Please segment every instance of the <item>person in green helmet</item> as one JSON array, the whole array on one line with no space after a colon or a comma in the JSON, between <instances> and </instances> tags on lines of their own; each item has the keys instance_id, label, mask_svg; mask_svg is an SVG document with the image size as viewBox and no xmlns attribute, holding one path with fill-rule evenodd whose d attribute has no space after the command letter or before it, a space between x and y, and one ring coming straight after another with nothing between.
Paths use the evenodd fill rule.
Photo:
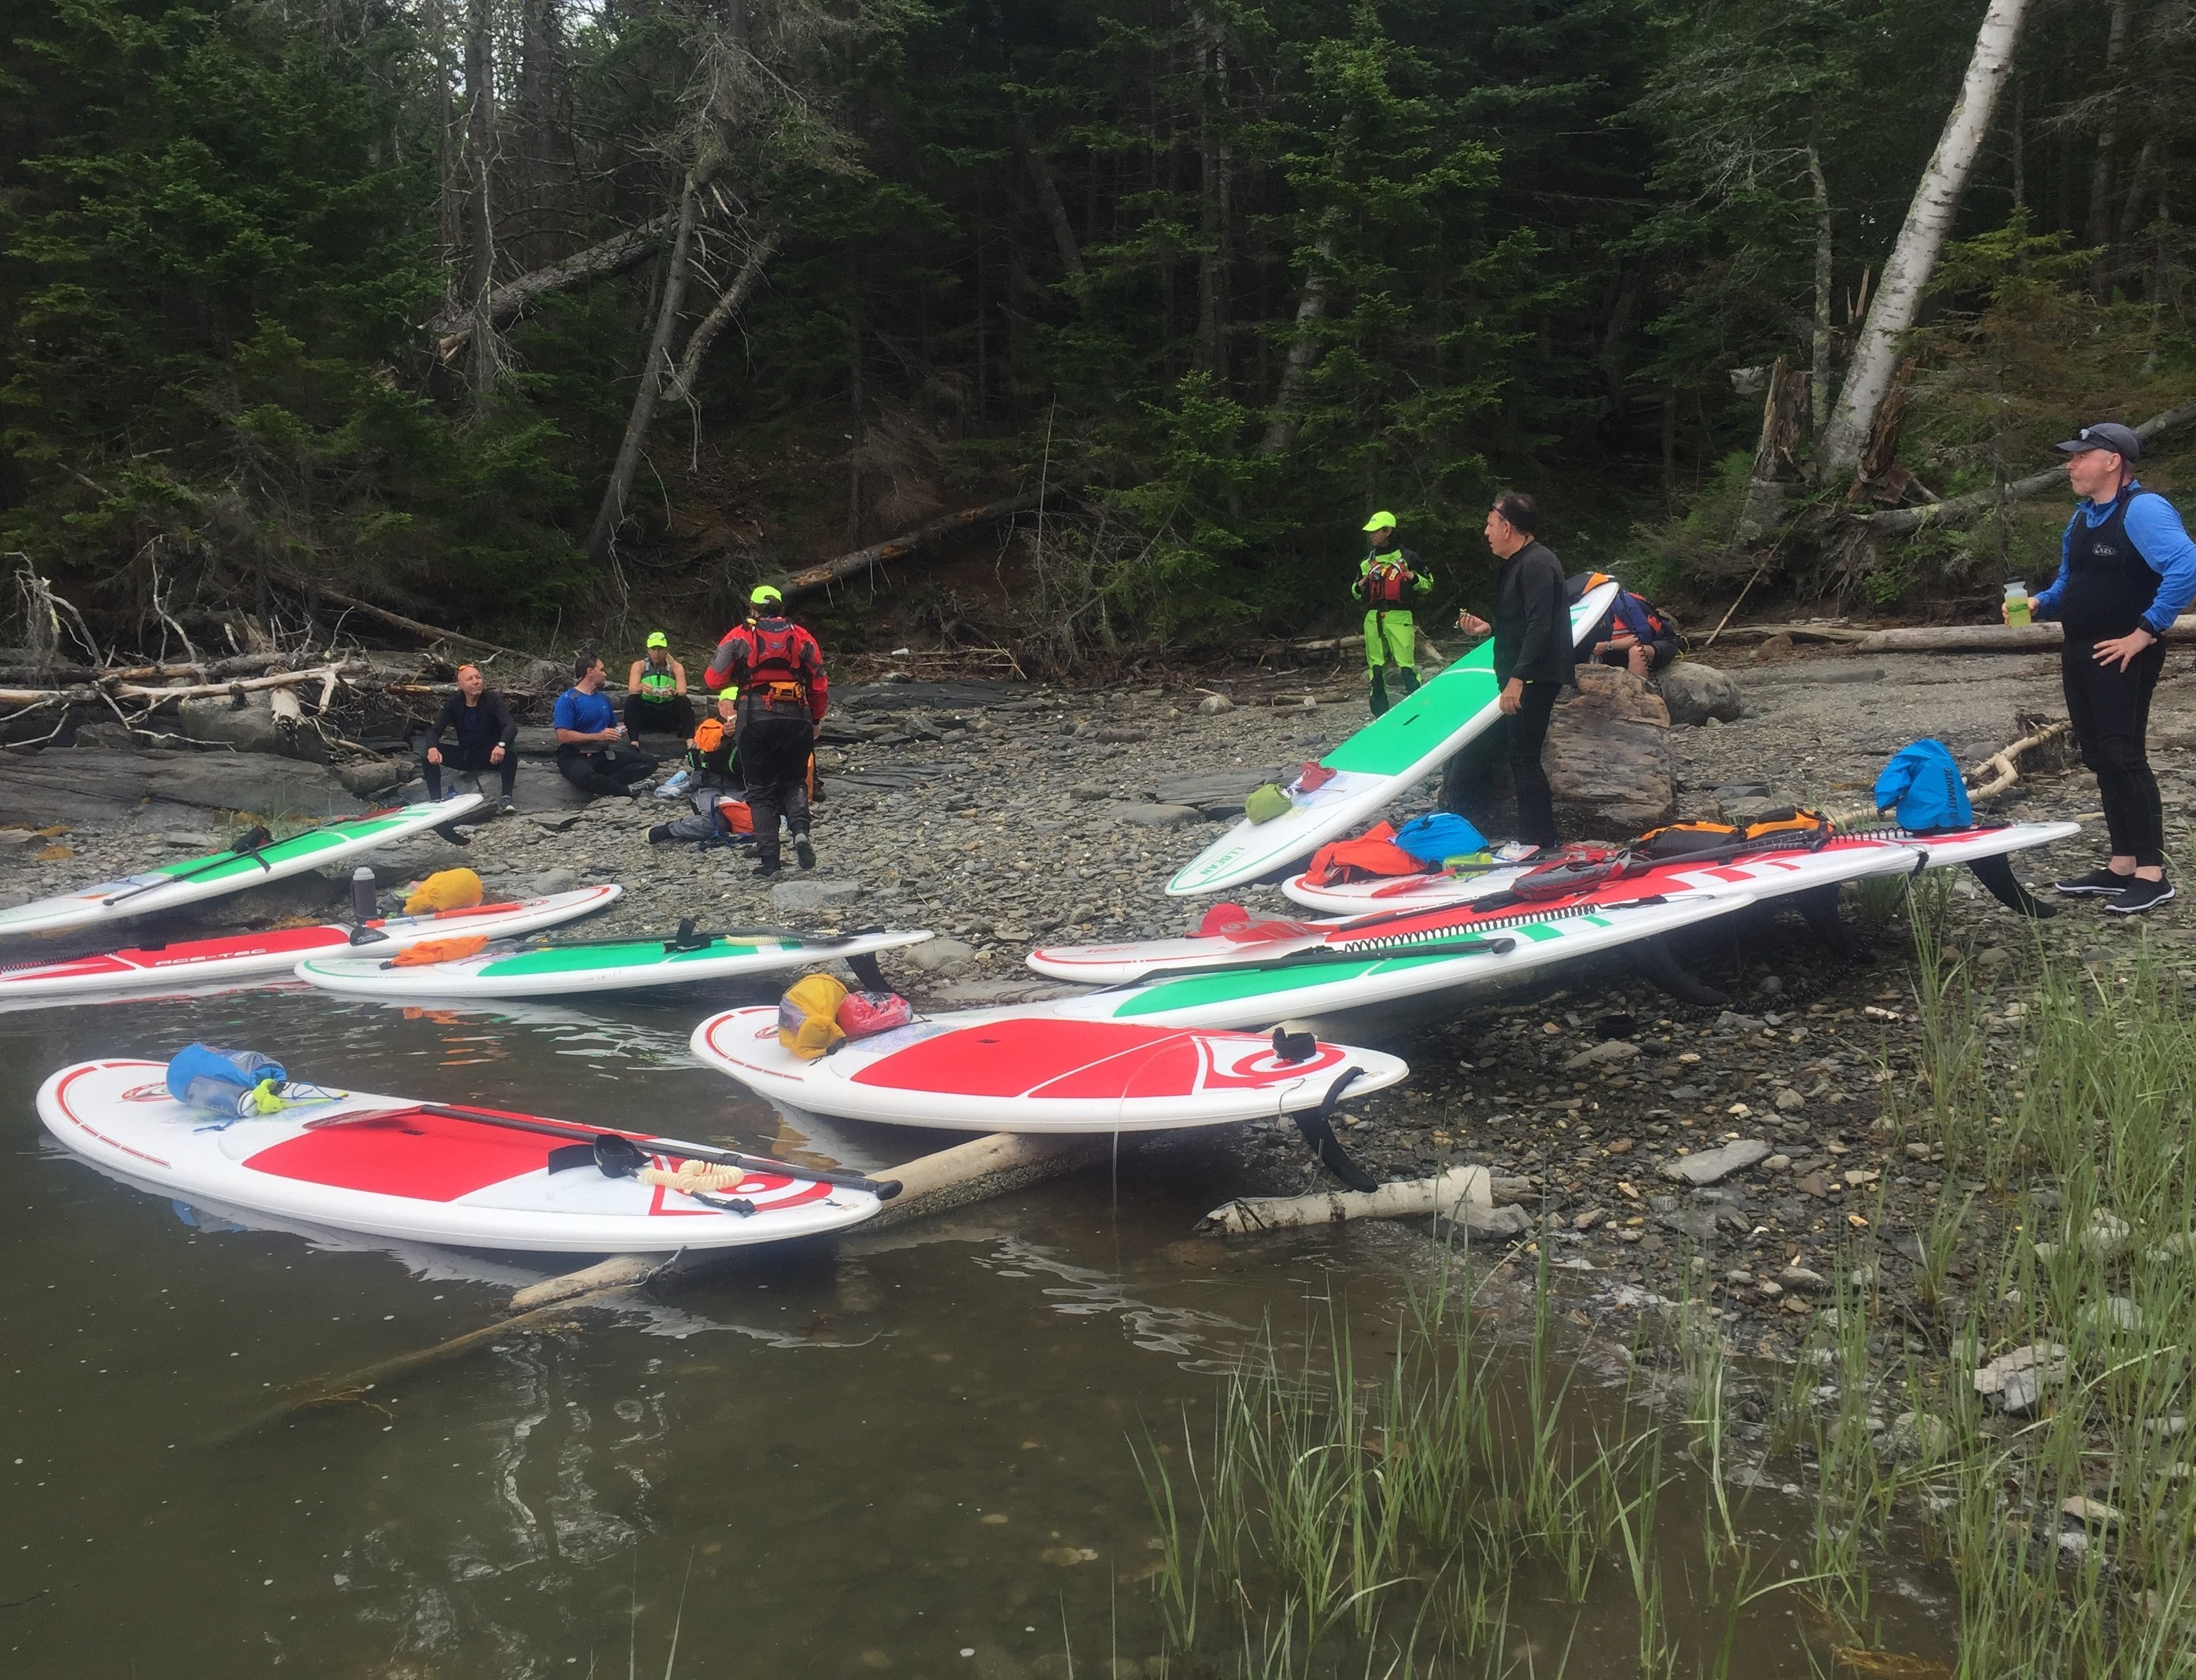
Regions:
<instances>
[{"instance_id":1,"label":"person in green helmet","mask_svg":"<svg viewBox=\"0 0 2196 1680\"><path fill-rule=\"evenodd\" d=\"M644 655L630 665L624 719L630 735L637 736L644 732L672 734L685 742L695 730L695 718L683 664L670 655L667 634L657 630L648 634Z\"/></svg>"},{"instance_id":2,"label":"person in green helmet","mask_svg":"<svg viewBox=\"0 0 2196 1680\"><path fill-rule=\"evenodd\" d=\"M1376 512L1364 527L1370 551L1362 562L1353 591L1367 607L1364 632L1370 682L1370 702L1372 716L1378 717L1418 686L1414 618L1409 603L1430 593L1434 583L1414 552L1399 545L1396 515L1385 511Z\"/></svg>"}]
</instances>

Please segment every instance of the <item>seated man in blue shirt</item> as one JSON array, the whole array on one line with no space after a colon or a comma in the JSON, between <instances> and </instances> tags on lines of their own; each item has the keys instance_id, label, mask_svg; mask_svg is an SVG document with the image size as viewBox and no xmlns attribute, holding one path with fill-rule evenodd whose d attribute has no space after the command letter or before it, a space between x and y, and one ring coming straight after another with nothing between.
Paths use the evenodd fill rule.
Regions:
<instances>
[{"instance_id":1,"label":"seated man in blue shirt","mask_svg":"<svg viewBox=\"0 0 2196 1680\"><path fill-rule=\"evenodd\" d=\"M2092 425L2056 447L2068 455L2067 478L2080 502L2062 537L2062 562L2054 582L2033 600L2033 616L2063 624L2062 684L2074 735L2085 764L2097 777L2111 848L2108 867L2056 882L2060 893L2099 896L2107 911L2146 913L2176 896L2164 875L2163 811L2158 784L2146 757L2150 703L2164 659L2164 632L2196 596L2196 551L2175 507L2161 495L2143 490L2133 472L2142 443L2132 429L2107 422Z\"/></svg>"},{"instance_id":2,"label":"seated man in blue shirt","mask_svg":"<svg viewBox=\"0 0 2196 1680\"><path fill-rule=\"evenodd\" d=\"M589 795L639 797L639 785L658 767L654 758L626 743L627 730L617 721L613 704L600 692L606 678L604 662L598 654L582 653L575 659L575 684L559 696L552 713L558 769L569 782Z\"/></svg>"}]
</instances>

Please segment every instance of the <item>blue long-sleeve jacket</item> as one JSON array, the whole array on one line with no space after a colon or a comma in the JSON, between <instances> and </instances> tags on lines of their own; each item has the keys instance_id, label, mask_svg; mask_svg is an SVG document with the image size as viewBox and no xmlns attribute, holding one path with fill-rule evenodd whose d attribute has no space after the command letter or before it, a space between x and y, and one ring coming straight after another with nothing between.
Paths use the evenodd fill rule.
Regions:
<instances>
[{"instance_id":1,"label":"blue long-sleeve jacket","mask_svg":"<svg viewBox=\"0 0 2196 1680\"><path fill-rule=\"evenodd\" d=\"M2142 618L2143 626L2159 637L2196 597L2196 541L2192 541L2176 508L2162 494L2143 494L2139 482L2130 481L2120 494L2130 499L2124 526L2139 554L2161 579L2153 602ZM2104 505L2080 502L2062 535L2061 563L2053 584L2034 598L2032 616L2040 621L2054 618L2069 578L2068 556L2077 519L2095 528L2111 518L2118 498Z\"/></svg>"}]
</instances>

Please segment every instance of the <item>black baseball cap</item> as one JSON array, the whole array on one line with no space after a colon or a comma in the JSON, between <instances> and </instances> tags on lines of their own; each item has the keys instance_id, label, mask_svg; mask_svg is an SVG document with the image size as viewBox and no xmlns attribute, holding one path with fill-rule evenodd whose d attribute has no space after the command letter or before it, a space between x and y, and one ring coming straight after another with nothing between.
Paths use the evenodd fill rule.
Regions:
<instances>
[{"instance_id":1,"label":"black baseball cap","mask_svg":"<svg viewBox=\"0 0 2196 1680\"><path fill-rule=\"evenodd\" d=\"M2107 450L2130 462L2140 460L2142 451L2141 441L2132 429L2116 423L2101 423L2083 428L2074 438L2060 442L2054 446L2058 451L2072 454L2093 450Z\"/></svg>"}]
</instances>

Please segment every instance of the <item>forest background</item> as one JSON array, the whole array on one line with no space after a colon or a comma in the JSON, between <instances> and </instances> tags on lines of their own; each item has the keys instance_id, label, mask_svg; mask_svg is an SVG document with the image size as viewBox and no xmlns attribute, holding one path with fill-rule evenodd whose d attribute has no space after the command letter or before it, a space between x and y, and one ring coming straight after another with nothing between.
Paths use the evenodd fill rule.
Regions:
<instances>
[{"instance_id":1,"label":"forest background","mask_svg":"<svg viewBox=\"0 0 2196 1680\"><path fill-rule=\"evenodd\" d=\"M2066 501L2034 476L2072 425L2164 416L2146 479L2172 488L2196 367L2190 302L2196 0L19 0L0 49L0 546L26 601L50 585L117 644L151 650L244 613L293 622L345 598L534 648L627 638L660 623L713 640L750 586L968 508L985 508L945 567L903 566L804 605L832 637L1003 644L1044 669L1346 626L1364 517L1390 507L1450 602L1488 599L1483 511L1504 484L1536 492L1553 546L1699 614L1733 598L1977 615L2008 574L2049 575ZM1893 251L1930 206L1942 226L1918 270Z\"/></svg>"}]
</instances>

